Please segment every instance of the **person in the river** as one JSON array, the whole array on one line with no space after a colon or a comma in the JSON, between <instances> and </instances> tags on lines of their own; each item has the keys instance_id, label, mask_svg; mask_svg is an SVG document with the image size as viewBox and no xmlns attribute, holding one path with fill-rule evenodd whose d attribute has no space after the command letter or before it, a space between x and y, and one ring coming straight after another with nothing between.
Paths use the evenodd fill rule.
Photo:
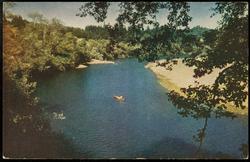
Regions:
<instances>
[{"instance_id":1,"label":"person in the river","mask_svg":"<svg viewBox=\"0 0 250 162\"><path fill-rule=\"evenodd\" d=\"M125 101L125 97L123 96L114 96L112 97L118 101Z\"/></svg>"}]
</instances>

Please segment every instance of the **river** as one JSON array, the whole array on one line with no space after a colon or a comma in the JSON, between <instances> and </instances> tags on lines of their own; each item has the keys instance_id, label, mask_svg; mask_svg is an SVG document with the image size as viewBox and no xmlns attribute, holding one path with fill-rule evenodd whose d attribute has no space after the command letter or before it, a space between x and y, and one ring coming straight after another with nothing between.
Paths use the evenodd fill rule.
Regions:
<instances>
[{"instance_id":1,"label":"river","mask_svg":"<svg viewBox=\"0 0 250 162\"><path fill-rule=\"evenodd\" d=\"M48 114L63 112L65 119L62 120L51 118L50 121L53 131L63 134L67 139L71 140L77 150L82 153L82 157L87 158L187 158L194 157L199 144L193 140L193 135L197 134L197 130L203 127L204 120L196 120L190 117L184 118L180 116L166 94L166 90L159 84L154 74L149 70L144 68L144 63L138 63L136 59L124 59L122 60L117 60L115 64L107 64L91 65L85 69L63 72L42 80L38 84L37 95L45 106ZM209 119L205 140L203 146L204 157L212 157L229 156L235 158L241 158L241 153L239 149L243 143L248 143L248 120L246 116L232 120L229 118ZM125 96L125 102L118 102L113 99L113 95L121 95Z\"/></svg>"}]
</instances>

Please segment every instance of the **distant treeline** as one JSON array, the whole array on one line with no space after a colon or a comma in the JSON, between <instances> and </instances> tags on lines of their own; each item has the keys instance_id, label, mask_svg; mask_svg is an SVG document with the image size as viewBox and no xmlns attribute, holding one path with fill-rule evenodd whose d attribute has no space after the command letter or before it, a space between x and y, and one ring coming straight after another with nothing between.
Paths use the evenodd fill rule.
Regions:
<instances>
[{"instance_id":1,"label":"distant treeline","mask_svg":"<svg viewBox=\"0 0 250 162\"><path fill-rule=\"evenodd\" d=\"M186 57L192 52L199 48L200 44L204 44L208 47L213 44L216 39L216 35L217 31L198 26L191 29L176 30L172 29L167 26L157 26L153 28L137 29L132 27L126 28L122 25L116 24L113 26L109 25L99 26L88 26L84 29L64 26L60 20L54 18L49 20L39 13L32 13L28 15L31 21L27 21L20 16L9 13L4 15L3 28L3 62L4 76L15 83L19 90L27 97L32 98L33 102L37 102L33 95L36 88L36 75L44 74L57 71L62 71L74 68L80 64L84 64L92 59L107 60L113 60L119 58L131 57L136 57L141 60L145 60L149 61L162 58L169 59L177 56L182 57Z\"/></svg>"},{"instance_id":2,"label":"distant treeline","mask_svg":"<svg viewBox=\"0 0 250 162\"><path fill-rule=\"evenodd\" d=\"M172 55L177 55L184 56L191 52L196 45L201 41L208 45L213 43L215 39L216 31L210 29L197 26L189 30L179 30L175 31L165 26L156 27L151 29L149 28L142 30L135 30L131 28L126 29L124 26L116 24L113 26L109 25L99 26L88 26L84 29L64 26L60 20L54 18L50 20L45 19L43 16L37 13L29 14L31 21L27 21L20 16L12 14L5 19L4 26L4 36L6 44L11 46L5 49L5 70L10 73L15 73L29 69L28 72L41 72L51 70L57 70L62 71L68 68L72 68L81 63L87 62L93 58L103 60L113 60L118 58L122 58L130 56L135 56L141 59L154 60L163 57L168 57L168 53ZM8 60L15 55L15 59L18 59L19 65L15 72L13 70L13 62ZM15 54L11 51L7 51L12 48L13 49L18 49Z\"/></svg>"},{"instance_id":3,"label":"distant treeline","mask_svg":"<svg viewBox=\"0 0 250 162\"><path fill-rule=\"evenodd\" d=\"M75 36L79 38L90 39L110 39L111 35L110 34L110 26L109 24L107 25L99 26L89 25L85 27L85 29L80 28L76 27L63 26L61 30L61 32L65 34L66 33L70 32ZM117 33L116 38L117 39L115 40L128 42L135 38L133 38L131 30L133 30L131 27L127 29L123 26L118 26L120 25L115 24L114 29ZM198 26L196 26L185 32L190 34L191 35L206 38L211 32L215 32L215 30L204 27ZM19 15L12 15L12 17L10 21L9 22L12 26L17 28L22 29L30 22L25 19L21 18L23 17ZM143 33L143 31L138 31L142 34L144 34L155 29L146 28Z\"/></svg>"},{"instance_id":4,"label":"distant treeline","mask_svg":"<svg viewBox=\"0 0 250 162\"><path fill-rule=\"evenodd\" d=\"M208 45L213 43L216 30L212 30L198 26L188 30L181 30L175 31L165 26L160 26L150 29L137 30L133 28L126 28L121 25L88 26L84 29L64 26L60 20L54 18L49 20L37 13L33 13L29 15L30 21L25 20L21 16L10 14L4 15L3 24L3 45L4 103L4 120L5 140L9 140L4 144L5 150L11 156L22 157L27 152L32 151L32 147L26 147L25 140L34 138L34 141L42 139L48 141L47 139L55 136L51 135L49 125L47 121L42 115L42 108L38 105L39 101L34 94L37 84L36 76L57 71L62 71L75 68L77 65L86 63L92 59L107 60L113 60L119 58L136 57L142 60L152 60L163 57L167 57L170 54L176 54L182 57L189 54L201 41ZM39 154L39 150L32 155L26 155L37 157ZM19 144L20 151L14 147ZM37 150L42 149L43 146L37 148ZM11 155L11 150L16 151ZM10 142L12 138L15 142Z\"/></svg>"}]
</instances>

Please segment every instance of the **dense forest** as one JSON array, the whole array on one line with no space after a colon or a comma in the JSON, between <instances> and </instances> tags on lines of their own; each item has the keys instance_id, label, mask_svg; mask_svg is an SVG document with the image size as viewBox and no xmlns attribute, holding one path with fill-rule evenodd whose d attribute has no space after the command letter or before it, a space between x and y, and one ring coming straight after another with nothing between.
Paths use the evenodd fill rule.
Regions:
<instances>
[{"instance_id":1,"label":"dense forest","mask_svg":"<svg viewBox=\"0 0 250 162\"><path fill-rule=\"evenodd\" d=\"M30 13L28 21L21 16L13 14L9 10L15 3L6 3L4 8L3 23L3 78L4 132L5 142L4 140L5 155L21 157L26 153L32 152L32 155L26 155L35 157L48 155L47 153L53 150L58 150L54 147L63 147L60 143L62 137L51 132L50 127L46 118L43 113L43 109L39 102L39 98L34 95L37 85L37 80L40 76L51 75L75 68L80 64L84 64L88 62L92 59L105 60L114 60L119 58L136 57L140 61L155 61L159 59L165 59L168 61L158 66L167 66L173 58L183 58L185 63L190 66L196 65L195 73L195 77L201 77L207 73L211 72L213 67L224 68L227 64L231 64L230 68L226 68L213 86L209 87L204 86L192 87L182 90L188 96L184 98L173 91L168 94L183 116L192 116L196 118L204 118L206 121L213 111L217 116L232 116L232 114L225 112L226 106L223 104L227 101L233 102L238 107L245 107L241 104L248 94L243 90L247 85L247 72L248 45L248 39L246 38L248 34L248 16L244 16L245 4L241 3L230 4L218 3L215 12L222 14L224 16L219 28L215 29L210 29L199 26L191 28L174 28L171 24L161 26L157 24L149 27L141 27L139 23L135 25L135 22L143 22L146 15L131 16L139 21L127 20L125 15L121 15L117 18L120 22L113 25L108 24L101 26L87 26L85 29L65 26L61 21L55 18L49 20L39 13ZM94 10L98 3L89 3L93 7L85 6L83 13L90 14L95 11L98 15L100 10ZM144 6L138 7L136 3L132 4L128 3L138 11L139 15L150 6ZM177 5L171 9L181 10L185 18L185 8ZM203 138L205 128L200 130L198 138ZM157 7L151 4L151 10L146 11L154 13ZM44 155L39 151L45 148L49 151ZM52 142L53 148L48 149L45 145ZM29 148L25 142L32 136ZM181 19L185 27L188 20ZM225 85L224 89L217 89L221 84ZM220 104L215 111L210 108ZM126 28L124 24L126 21L131 24ZM170 20L178 17L173 13L173 17L169 17ZM15 156L10 153L14 150L16 150ZM34 149L33 143L38 143ZM199 57L204 59L202 61L196 58ZM100 5L102 9L108 7ZM53 137L57 143L53 144ZM60 153L67 157L67 153ZM207 95L212 98L207 100ZM180 21L177 25L182 26ZM127 4L123 3L125 9ZM101 19L97 15L97 20ZM15 134L15 136L10 136L10 134ZM229 44L225 43L231 40ZM134 13L126 12L133 15Z\"/></svg>"}]
</instances>

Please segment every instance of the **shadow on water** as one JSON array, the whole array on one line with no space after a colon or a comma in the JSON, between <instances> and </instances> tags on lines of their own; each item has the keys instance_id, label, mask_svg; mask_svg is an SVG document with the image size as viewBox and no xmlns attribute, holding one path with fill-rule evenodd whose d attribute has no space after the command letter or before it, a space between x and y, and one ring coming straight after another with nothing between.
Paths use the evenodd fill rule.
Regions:
<instances>
[{"instance_id":1,"label":"shadow on water","mask_svg":"<svg viewBox=\"0 0 250 162\"><path fill-rule=\"evenodd\" d=\"M142 157L149 158L172 158L170 159L177 158L224 158L226 159L237 158L230 155L219 152L215 153L204 149L201 149L199 154L196 153L198 147L193 144L190 144L181 139L168 137L165 137L165 138L157 142L152 144L149 148L150 149L145 149L140 156Z\"/></svg>"},{"instance_id":2,"label":"shadow on water","mask_svg":"<svg viewBox=\"0 0 250 162\"><path fill-rule=\"evenodd\" d=\"M60 112L64 109L62 108L66 106L65 105L57 104L50 104L45 102L41 102L40 104L39 102L40 107L43 107L41 108L47 112L51 112L49 113L54 112Z\"/></svg>"},{"instance_id":3,"label":"shadow on water","mask_svg":"<svg viewBox=\"0 0 250 162\"><path fill-rule=\"evenodd\" d=\"M203 146L205 143L206 136L207 132L208 122L208 118L205 118L205 121L203 127L197 130L197 134L195 135L193 135L193 140L199 144L199 145L194 155L194 157L198 157L198 158L202 157L207 158L239 158L237 155L237 157L230 155L232 156L226 155L228 154L224 154L220 152L219 152L216 154L208 154L208 156L204 156L206 154L202 148L202 144ZM242 143L238 148L238 149L240 152L240 158L247 158L248 156L248 144L244 143ZM241 118L242 121L246 120L247 118L246 116L240 115L235 115L236 118ZM234 119L233 117L232 120Z\"/></svg>"},{"instance_id":4,"label":"shadow on water","mask_svg":"<svg viewBox=\"0 0 250 162\"><path fill-rule=\"evenodd\" d=\"M152 73L145 69L143 65L134 60L120 61L114 65L101 65L91 66L81 71L60 73L57 77L42 81L39 89L38 94L47 113L51 114L54 112L62 112L66 115L66 120L50 120L53 130L63 134L68 140L72 142L75 149L83 152L79 157L84 158L84 154L89 158L132 157L155 158L231 158L238 157L237 144L247 141L245 129L246 125L242 125L239 121L230 121L226 119L216 120L209 121L208 127L201 122L193 120L184 120L177 114L176 109L171 102L168 102L165 93L165 89L158 84L156 79ZM191 138L196 129L202 126L202 129L197 133L202 135L202 141L198 147ZM126 97L126 102L119 104L113 99L113 95L122 95ZM201 148L201 145L205 138L205 131L207 131L206 141ZM197 155L197 151L200 146L201 149ZM223 153L217 152L222 151Z\"/></svg>"}]
</instances>

